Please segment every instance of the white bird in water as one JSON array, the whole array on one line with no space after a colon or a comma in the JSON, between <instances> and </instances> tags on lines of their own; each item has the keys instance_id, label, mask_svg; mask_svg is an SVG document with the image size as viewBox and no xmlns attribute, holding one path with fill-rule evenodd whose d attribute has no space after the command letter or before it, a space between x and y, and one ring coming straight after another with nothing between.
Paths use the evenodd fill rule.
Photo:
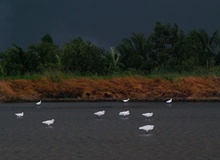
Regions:
<instances>
[{"instance_id":1,"label":"white bird in water","mask_svg":"<svg viewBox=\"0 0 220 160\"><path fill-rule=\"evenodd\" d=\"M147 131L145 132L148 133L148 131L153 130L154 126L155 125L146 125L138 128L141 130Z\"/></svg>"},{"instance_id":2,"label":"white bird in water","mask_svg":"<svg viewBox=\"0 0 220 160\"><path fill-rule=\"evenodd\" d=\"M49 120L48 120L41 122L48 125L49 126L54 123L55 120L53 119Z\"/></svg>"},{"instance_id":3,"label":"white bird in water","mask_svg":"<svg viewBox=\"0 0 220 160\"><path fill-rule=\"evenodd\" d=\"M22 113L15 113L16 116L20 118L24 116L24 112L20 112Z\"/></svg>"},{"instance_id":4,"label":"white bird in water","mask_svg":"<svg viewBox=\"0 0 220 160\"><path fill-rule=\"evenodd\" d=\"M166 101L167 104L168 102L168 104L172 102L172 98Z\"/></svg>"},{"instance_id":5,"label":"white bird in water","mask_svg":"<svg viewBox=\"0 0 220 160\"><path fill-rule=\"evenodd\" d=\"M39 105L41 104L41 99L40 101L35 104Z\"/></svg>"},{"instance_id":6,"label":"white bird in water","mask_svg":"<svg viewBox=\"0 0 220 160\"><path fill-rule=\"evenodd\" d=\"M153 115L152 111L151 113L144 113L142 114L143 116L148 118L153 116Z\"/></svg>"},{"instance_id":7,"label":"white bird in water","mask_svg":"<svg viewBox=\"0 0 220 160\"><path fill-rule=\"evenodd\" d=\"M104 109L103 111L99 111L94 113L95 116L100 117L104 115L105 113Z\"/></svg>"},{"instance_id":8,"label":"white bird in water","mask_svg":"<svg viewBox=\"0 0 220 160\"><path fill-rule=\"evenodd\" d=\"M128 109L127 111L123 111L119 113L119 115L125 117L129 115L130 115L130 113Z\"/></svg>"},{"instance_id":9,"label":"white bird in water","mask_svg":"<svg viewBox=\"0 0 220 160\"><path fill-rule=\"evenodd\" d=\"M124 99L123 102L125 102L125 103L129 101L129 99Z\"/></svg>"}]
</instances>

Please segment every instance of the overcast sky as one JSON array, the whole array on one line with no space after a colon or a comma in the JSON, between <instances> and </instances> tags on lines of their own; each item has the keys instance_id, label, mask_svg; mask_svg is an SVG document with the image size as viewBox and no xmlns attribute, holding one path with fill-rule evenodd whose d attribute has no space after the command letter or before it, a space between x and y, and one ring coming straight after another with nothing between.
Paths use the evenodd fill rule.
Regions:
<instances>
[{"instance_id":1,"label":"overcast sky","mask_svg":"<svg viewBox=\"0 0 220 160\"><path fill-rule=\"evenodd\" d=\"M29 45L33 43L39 43L41 38L47 33L51 35L54 41L54 43L60 46L65 42L69 42L79 36L86 40L92 41L92 42L100 47L107 49L110 47L118 45L122 39L130 37L132 32L137 33L143 33L147 36L152 33L156 20L164 24L169 23L173 24L175 23L186 33L192 30L201 28L206 30L208 33L212 33L216 30L220 30L220 0L0 0L0 52L12 46L13 43L25 49Z\"/></svg>"}]
</instances>

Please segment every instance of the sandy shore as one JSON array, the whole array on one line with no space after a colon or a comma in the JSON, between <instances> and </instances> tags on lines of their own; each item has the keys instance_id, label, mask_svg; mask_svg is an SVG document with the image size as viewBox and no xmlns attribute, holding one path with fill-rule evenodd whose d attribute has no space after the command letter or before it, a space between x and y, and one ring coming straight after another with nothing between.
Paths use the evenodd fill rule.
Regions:
<instances>
[{"instance_id":1,"label":"sandy shore","mask_svg":"<svg viewBox=\"0 0 220 160\"><path fill-rule=\"evenodd\" d=\"M40 99L47 101L120 101L123 99L129 98L133 101L164 101L167 99L172 98L176 101L220 101L220 77L196 77L178 78L172 81L172 82L168 80L159 78L146 78L128 77L126 78L115 78L107 80L102 79L98 80L94 80L86 78L74 79L69 79L63 80L59 82L52 82L48 79L32 80L0 80L0 101L3 102L36 101Z\"/></svg>"}]
</instances>

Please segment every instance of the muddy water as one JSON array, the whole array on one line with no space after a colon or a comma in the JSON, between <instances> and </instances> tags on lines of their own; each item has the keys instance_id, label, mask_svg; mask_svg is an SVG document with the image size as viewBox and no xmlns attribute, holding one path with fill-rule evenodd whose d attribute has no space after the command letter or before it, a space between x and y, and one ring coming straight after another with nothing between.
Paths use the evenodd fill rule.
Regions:
<instances>
[{"instance_id":1,"label":"muddy water","mask_svg":"<svg viewBox=\"0 0 220 160\"><path fill-rule=\"evenodd\" d=\"M109 103L110 102L88 103L83 103L43 103L39 108L33 103L0 104L0 159L17 160L25 159L38 160L76 160L80 159L91 160L152 160L159 159L168 160L173 159L184 160L188 159L199 160L220 160L220 103L174 103L170 106L163 103L136 103L132 102L126 103L119 102ZM152 124L156 127L147 134L137 128L147 124ZM125 110L130 110L131 114L128 118L123 118L119 117L118 113ZM50 127L45 126L41 121L55 118L55 123ZM92 113L104 109L106 113L102 118L98 119ZM148 119L140 115L145 112L154 112L153 118ZM16 118L14 113L23 111L25 114L23 118Z\"/></svg>"}]
</instances>

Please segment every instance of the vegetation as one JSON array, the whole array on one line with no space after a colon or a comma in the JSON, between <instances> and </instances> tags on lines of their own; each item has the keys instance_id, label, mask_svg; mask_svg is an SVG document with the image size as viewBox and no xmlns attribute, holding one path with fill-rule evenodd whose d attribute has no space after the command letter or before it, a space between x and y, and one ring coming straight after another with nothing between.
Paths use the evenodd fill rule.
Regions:
<instances>
[{"instance_id":1,"label":"vegetation","mask_svg":"<svg viewBox=\"0 0 220 160\"><path fill-rule=\"evenodd\" d=\"M98 79L94 79L83 77L74 78L70 79L63 79L59 82L60 74L58 78L54 75L49 74L48 76L52 79L45 78L30 80L18 79L14 80L10 80L4 81L0 80L0 102L25 101L39 101L40 99L44 101L121 101L128 98L132 101L164 101L172 97L174 101L220 101L220 78L216 77L196 77L174 78L170 77L158 78L130 77L123 77L107 79L103 79L98 76Z\"/></svg>"},{"instance_id":2,"label":"vegetation","mask_svg":"<svg viewBox=\"0 0 220 160\"><path fill-rule=\"evenodd\" d=\"M145 37L145 35L140 33L132 33L131 37L123 39L121 43L107 51L95 45L91 41L86 41L79 37L69 42L64 43L63 47L59 49L58 45L54 44L52 37L48 34L44 35L39 44L33 44L29 45L27 51L14 44L9 48L0 53L0 75L2 78L11 77L28 77L34 75L33 77L45 76L49 77L53 81L58 79L59 82L60 77L69 78L67 75L82 76L103 76L108 77L120 75L131 75L136 74L151 77L155 75L160 75L166 77L169 75L188 75L220 75L220 40L217 30L210 37L204 29L197 30L193 30L186 35L184 33L176 24L172 25L168 23L164 25L158 22L155 25L153 32L149 37Z\"/></svg>"}]
</instances>

